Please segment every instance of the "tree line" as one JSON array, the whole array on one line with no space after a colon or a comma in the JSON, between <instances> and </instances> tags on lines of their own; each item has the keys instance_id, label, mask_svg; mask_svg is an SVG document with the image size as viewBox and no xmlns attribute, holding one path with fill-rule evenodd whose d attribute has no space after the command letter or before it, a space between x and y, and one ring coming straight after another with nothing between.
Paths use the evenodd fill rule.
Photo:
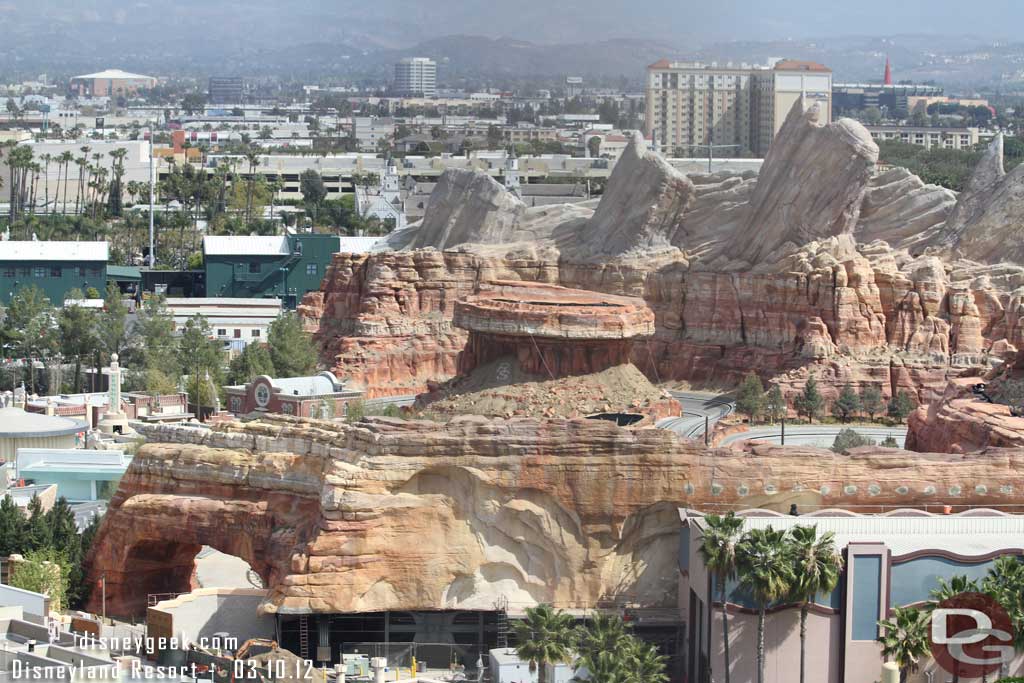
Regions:
<instances>
[{"instance_id":1,"label":"tree line","mask_svg":"<svg viewBox=\"0 0 1024 683\"><path fill-rule=\"evenodd\" d=\"M858 394L848 382L841 389L838 397L830 405L832 416L844 423L859 415L866 415L874 422L876 415L884 414L896 422L903 422L918 405L912 395L905 391L898 391L887 403L878 387L870 385L863 387ZM785 417L791 407L778 385L773 383L766 392L759 377L753 373L748 373L739 386L736 396L736 409L753 423L766 418L773 423ZM806 417L810 423L823 416L827 405L819 390L816 378L810 374L801 393L792 400L792 407L798 416Z\"/></svg>"},{"instance_id":2,"label":"tree line","mask_svg":"<svg viewBox=\"0 0 1024 683\"><path fill-rule=\"evenodd\" d=\"M547 665L571 663L577 674L573 681L585 680L594 683L667 683L666 658L660 654L654 645L644 642L632 633L628 624L617 616L596 614L578 628L572 615L543 604L533 608L527 608L525 618L513 625L517 654L522 661L528 662L530 671L537 671L539 683L547 683Z\"/></svg>"},{"instance_id":3,"label":"tree line","mask_svg":"<svg viewBox=\"0 0 1024 683\"><path fill-rule=\"evenodd\" d=\"M80 534L70 505L64 497L60 497L49 511L44 512L40 499L35 495L23 512L8 493L0 502L0 556L5 557L18 553L25 559L13 568L9 579L10 585L39 593L45 593L62 609L78 607L88 599L89 587L86 583L83 563L99 527L100 517L95 515L86 529Z\"/></svg>"},{"instance_id":4,"label":"tree line","mask_svg":"<svg viewBox=\"0 0 1024 683\"><path fill-rule=\"evenodd\" d=\"M18 365L10 363L10 372L0 372L0 384L13 388L22 381L29 393L83 392L83 365L92 364L98 368L108 365L114 353L127 369L125 389L159 395L177 393L179 379L188 376L187 390L192 404L214 407L226 375L232 383L244 383L261 374L282 377L308 375L316 368L318 356L315 345L295 313L287 312L271 323L265 343L252 342L229 364L222 340L217 339L205 318L197 315L187 320L179 331L162 295L146 298L132 321L117 285L109 282L101 309L86 307L80 299L88 294L72 291L64 306L57 309L39 288L31 286L17 290L6 310L0 336L11 357L24 361ZM57 372L37 372L37 363ZM63 367L71 366L70 377L63 378Z\"/></svg>"}]
</instances>

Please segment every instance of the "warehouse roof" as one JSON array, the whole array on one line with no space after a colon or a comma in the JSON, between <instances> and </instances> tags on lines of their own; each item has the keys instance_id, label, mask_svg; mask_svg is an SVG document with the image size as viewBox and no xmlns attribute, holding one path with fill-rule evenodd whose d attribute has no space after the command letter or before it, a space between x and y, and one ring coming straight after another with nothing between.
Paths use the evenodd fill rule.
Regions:
<instances>
[{"instance_id":1,"label":"warehouse roof","mask_svg":"<svg viewBox=\"0 0 1024 683\"><path fill-rule=\"evenodd\" d=\"M109 257L109 247L106 241L8 241L0 241L0 261L83 261L94 262L99 261L106 262Z\"/></svg>"},{"instance_id":2,"label":"warehouse roof","mask_svg":"<svg viewBox=\"0 0 1024 683\"><path fill-rule=\"evenodd\" d=\"M204 236L203 241L203 250L206 255L219 255L244 256L267 255L276 256L290 254L287 236Z\"/></svg>"}]
</instances>

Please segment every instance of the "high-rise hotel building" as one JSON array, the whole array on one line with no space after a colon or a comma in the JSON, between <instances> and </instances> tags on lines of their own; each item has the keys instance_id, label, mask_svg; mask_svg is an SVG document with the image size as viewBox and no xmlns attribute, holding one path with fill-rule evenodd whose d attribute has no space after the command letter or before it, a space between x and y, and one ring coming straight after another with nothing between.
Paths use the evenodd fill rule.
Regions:
<instances>
[{"instance_id":1,"label":"high-rise hotel building","mask_svg":"<svg viewBox=\"0 0 1024 683\"><path fill-rule=\"evenodd\" d=\"M715 157L763 157L795 101L805 97L808 106L814 102L821 103L826 121L831 121L831 70L819 63L781 59L772 66L728 65L724 66L695 63L675 63L663 60L648 67L646 90L646 133L653 137L656 148L665 155L706 156L708 144L715 145Z\"/></svg>"}]
</instances>

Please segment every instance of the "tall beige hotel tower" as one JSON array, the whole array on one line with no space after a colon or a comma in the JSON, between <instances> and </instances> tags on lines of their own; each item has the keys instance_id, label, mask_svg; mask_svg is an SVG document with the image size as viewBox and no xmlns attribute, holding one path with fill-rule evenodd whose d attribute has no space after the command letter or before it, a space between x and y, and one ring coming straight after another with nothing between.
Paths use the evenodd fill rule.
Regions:
<instances>
[{"instance_id":1,"label":"tall beige hotel tower","mask_svg":"<svg viewBox=\"0 0 1024 683\"><path fill-rule=\"evenodd\" d=\"M656 149L667 156L707 156L706 145L713 144L715 157L763 157L794 103L803 96L807 104L820 103L827 122L831 120L832 106L831 99L832 71L814 61L778 60L772 66L726 65L673 62L663 60L647 67L645 133L654 137Z\"/></svg>"}]
</instances>

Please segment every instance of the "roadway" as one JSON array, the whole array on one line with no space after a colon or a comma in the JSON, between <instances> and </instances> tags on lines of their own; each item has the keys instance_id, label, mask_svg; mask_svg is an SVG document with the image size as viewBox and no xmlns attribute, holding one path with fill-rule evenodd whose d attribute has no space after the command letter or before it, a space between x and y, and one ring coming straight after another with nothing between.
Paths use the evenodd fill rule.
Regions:
<instances>
[{"instance_id":1,"label":"roadway","mask_svg":"<svg viewBox=\"0 0 1024 683\"><path fill-rule=\"evenodd\" d=\"M878 444L891 435L902 448L905 444L907 432L906 427L880 427L856 425L787 425L785 437L785 445L799 445L829 448L833 445L836 435L844 429L850 429ZM756 440L779 444L781 440L781 430L779 425L758 427L742 433L733 434L723 439L720 445L728 445L749 440Z\"/></svg>"},{"instance_id":2,"label":"roadway","mask_svg":"<svg viewBox=\"0 0 1024 683\"><path fill-rule=\"evenodd\" d=\"M735 405L730 396L705 392L693 392L672 391L668 392L682 405L682 416L666 418L658 421L655 426L662 429L668 429L685 438L698 439L703 438L706 424L712 430L718 421L734 412Z\"/></svg>"}]
</instances>

